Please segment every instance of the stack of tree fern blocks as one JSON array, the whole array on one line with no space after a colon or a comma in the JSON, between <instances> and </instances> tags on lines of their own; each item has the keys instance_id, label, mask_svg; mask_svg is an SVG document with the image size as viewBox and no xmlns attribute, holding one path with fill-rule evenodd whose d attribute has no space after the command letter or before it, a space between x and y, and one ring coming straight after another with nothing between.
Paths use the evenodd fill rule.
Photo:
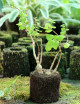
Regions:
<instances>
[{"instance_id":1,"label":"stack of tree fern blocks","mask_svg":"<svg viewBox=\"0 0 80 104\"><path fill-rule=\"evenodd\" d=\"M0 32L0 41L1 41L5 42L5 46L8 47L10 47L12 43L12 38L10 34L4 32Z\"/></svg>"},{"instance_id":2,"label":"stack of tree fern blocks","mask_svg":"<svg viewBox=\"0 0 80 104\"><path fill-rule=\"evenodd\" d=\"M79 61L80 55L80 35L68 35L68 38L73 41L74 41L74 43L73 47L70 48L70 60L67 61L69 61L69 65L70 69L69 70L69 77L70 79L74 79L77 80L75 79L80 80L80 69L79 71L80 67L80 64L79 66L80 60Z\"/></svg>"},{"instance_id":3,"label":"stack of tree fern blocks","mask_svg":"<svg viewBox=\"0 0 80 104\"><path fill-rule=\"evenodd\" d=\"M20 47L9 47L11 48L7 48L3 49L3 57L4 61L3 59L4 72L4 76L7 77L12 77L16 75L19 75L26 76L30 74L29 70L30 72L29 68L30 69L28 56L28 52L26 48Z\"/></svg>"}]
</instances>

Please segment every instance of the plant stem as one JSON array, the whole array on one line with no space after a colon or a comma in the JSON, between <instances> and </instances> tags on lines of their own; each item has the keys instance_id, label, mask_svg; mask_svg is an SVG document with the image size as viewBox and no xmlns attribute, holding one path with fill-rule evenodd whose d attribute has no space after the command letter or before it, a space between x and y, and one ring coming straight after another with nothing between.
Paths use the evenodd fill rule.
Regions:
<instances>
[{"instance_id":1,"label":"plant stem","mask_svg":"<svg viewBox=\"0 0 80 104\"><path fill-rule=\"evenodd\" d=\"M39 46L36 38L35 38L38 49L38 57L39 59L40 51Z\"/></svg>"},{"instance_id":2,"label":"plant stem","mask_svg":"<svg viewBox=\"0 0 80 104\"><path fill-rule=\"evenodd\" d=\"M61 58L62 53L60 51L60 56L58 62L58 63L55 68L54 71L58 71L56 70L58 69Z\"/></svg>"},{"instance_id":3,"label":"plant stem","mask_svg":"<svg viewBox=\"0 0 80 104\"><path fill-rule=\"evenodd\" d=\"M31 34L30 33L30 37L32 41L33 50L33 54L36 61L37 61L37 57L35 51L35 43ZM29 28L30 28L29 19L27 16L28 24L29 24ZM25 31L27 32L27 28ZM26 23L25 26L26 28ZM26 11L27 13L27 10Z\"/></svg>"},{"instance_id":4,"label":"plant stem","mask_svg":"<svg viewBox=\"0 0 80 104\"><path fill-rule=\"evenodd\" d=\"M7 31L11 31L11 29L8 21L7 19L5 23L7 30Z\"/></svg>"},{"instance_id":5,"label":"plant stem","mask_svg":"<svg viewBox=\"0 0 80 104\"><path fill-rule=\"evenodd\" d=\"M36 61L38 60L35 58L37 58L35 50L35 43L31 34L30 33L30 37L32 41L33 50L33 54ZM27 32L27 28L25 31Z\"/></svg>"},{"instance_id":6,"label":"plant stem","mask_svg":"<svg viewBox=\"0 0 80 104\"><path fill-rule=\"evenodd\" d=\"M43 50L42 43L42 38L41 41L41 54L40 61L40 65L42 62L42 54Z\"/></svg>"},{"instance_id":7,"label":"plant stem","mask_svg":"<svg viewBox=\"0 0 80 104\"><path fill-rule=\"evenodd\" d=\"M67 41L68 43L68 37L66 33Z\"/></svg>"},{"instance_id":8,"label":"plant stem","mask_svg":"<svg viewBox=\"0 0 80 104\"><path fill-rule=\"evenodd\" d=\"M57 35L58 35L53 29L52 31Z\"/></svg>"},{"instance_id":9,"label":"plant stem","mask_svg":"<svg viewBox=\"0 0 80 104\"><path fill-rule=\"evenodd\" d=\"M55 57L51 65L49 70L51 71L57 58L59 54L59 50Z\"/></svg>"},{"instance_id":10,"label":"plant stem","mask_svg":"<svg viewBox=\"0 0 80 104\"><path fill-rule=\"evenodd\" d=\"M37 64L36 68L37 68L38 73L42 73L41 74L43 73L41 63L40 65L39 56L39 52L38 54L38 58L35 51L35 42L31 34L30 33L30 37L32 41L33 50L33 54ZM30 29L29 19L27 16L29 27ZM27 28L26 31L27 32L28 32ZM26 28L26 23L25 26ZM26 11L27 13L27 10Z\"/></svg>"}]
</instances>

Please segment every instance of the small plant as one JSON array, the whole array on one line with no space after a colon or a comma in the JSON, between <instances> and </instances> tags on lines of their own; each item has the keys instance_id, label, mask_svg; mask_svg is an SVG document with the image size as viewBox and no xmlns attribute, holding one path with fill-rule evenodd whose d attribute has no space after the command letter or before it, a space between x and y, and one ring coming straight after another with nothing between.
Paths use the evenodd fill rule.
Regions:
<instances>
[{"instance_id":1,"label":"small plant","mask_svg":"<svg viewBox=\"0 0 80 104\"><path fill-rule=\"evenodd\" d=\"M48 18L47 20L47 24L46 22L44 27L41 27L40 24L39 19L35 18L33 19L31 14L30 13L30 17L28 14L28 10L25 8L21 8L23 7L18 8L15 6L13 2L10 2L11 6L19 10L20 14L19 23L16 25L18 25L20 30L25 30L26 32L30 37L32 42L33 52L34 57L36 61L36 71L32 72L30 75L30 97L32 100L33 101L41 103L47 103L54 102L58 101L59 97L59 93L60 79L61 79L60 75L57 71L61 58L62 53L61 49L62 47L66 48L67 48L71 45L68 42L68 37L67 37L66 32L69 29L66 29L65 24L61 25L61 31L59 36L54 30L56 27L54 25L55 22L52 19ZM50 70L45 70L43 69L41 64L42 62L42 54L43 50L42 45L42 39L38 37L38 36L41 31L39 30L40 28L46 29L44 30L48 33L53 32L54 34L55 35L50 35L50 34L46 36L46 37L48 41L46 45L46 51L50 51L52 48L58 51L49 69ZM58 56L59 55L60 55L59 58L58 62L56 66L53 71L52 69ZM65 43L63 43L63 47L61 44L61 42L62 42L65 37L66 39L66 36L67 38L67 39ZM38 49L38 53L36 55L36 51L35 47L37 44ZM37 41L35 40L39 39L41 43L40 46ZM32 22L32 18L33 20Z\"/></svg>"},{"instance_id":2,"label":"small plant","mask_svg":"<svg viewBox=\"0 0 80 104\"><path fill-rule=\"evenodd\" d=\"M67 31L69 30L67 29L66 28L64 24L62 25L61 26L61 31L59 36L53 29L56 27L52 26L53 23L56 23L54 21L50 20L50 23L46 23L44 29L46 29L47 34L48 32L52 32L52 30L55 35L47 35L47 39L48 41L46 45L46 51L50 51L52 48L56 50L58 49L58 51L53 61L49 70L51 71L52 68L59 54L60 54L60 57L58 63L55 68L54 71L57 71L61 58L62 51L61 50L62 47L66 48L67 48L71 45L68 43L68 37L67 37L66 32ZM63 43L63 46L61 46L61 40L62 42L65 37L66 39L66 36L67 38L67 39L65 43Z\"/></svg>"},{"instance_id":3,"label":"small plant","mask_svg":"<svg viewBox=\"0 0 80 104\"><path fill-rule=\"evenodd\" d=\"M30 37L32 41L33 50L33 54L37 64L36 68L39 73L43 73L41 64L42 62L42 39L40 39L41 41L41 54L40 51L39 46L37 42L36 41L36 37L37 39L40 31L39 30L40 27L46 30L47 33L50 33L52 30L55 35L47 35L47 37L46 37L48 41L48 43L46 45L46 51L50 51L53 47L56 51L57 49L59 50L54 59L49 70L49 72L50 72L59 54L60 54L60 57L57 65L55 69L54 68L54 72L55 70L56 72L59 65L61 57L61 52L62 54L61 49L61 41L63 41L63 39L67 37L67 40L63 45L64 48L68 48L70 44L68 42L68 38L66 34L66 32L68 29L67 30L64 24L61 26L61 32L59 36L53 29L57 28L54 26L54 22L55 23L53 20L49 19L46 21L48 21L45 25L44 27L41 27L38 19L36 18L35 17L34 22L33 24L31 18L32 20L32 18L28 16L28 12L27 9L25 9L21 7L19 8L15 7L13 2L9 3L11 4L11 6L18 9L20 13L20 17L19 22L17 25L18 25L20 30L25 30L26 32ZM36 55L35 48L35 43L37 44L38 48L38 55ZM35 41L34 39L35 37Z\"/></svg>"},{"instance_id":4,"label":"small plant","mask_svg":"<svg viewBox=\"0 0 80 104\"><path fill-rule=\"evenodd\" d=\"M4 88L4 90L0 90L0 98L5 98L7 100L11 100L10 92L10 88L13 87L14 91L14 97L16 93L15 84L18 78L20 78L20 76L17 76L16 79L15 79L9 84L8 88ZM5 95L6 93L6 97Z\"/></svg>"}]
</instances>

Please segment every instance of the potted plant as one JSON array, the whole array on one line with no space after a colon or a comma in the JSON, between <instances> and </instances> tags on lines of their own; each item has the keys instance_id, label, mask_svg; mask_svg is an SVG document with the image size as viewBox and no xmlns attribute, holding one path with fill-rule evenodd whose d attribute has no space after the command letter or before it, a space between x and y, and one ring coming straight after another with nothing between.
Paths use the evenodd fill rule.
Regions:
<instances>
[{"instance_id":1,"label":"potted plant","mask_svg":"<svg viewBox=\"0 0 80 104\"><path fill-rule=\"evenodd\" d=\"M56 23L53 20L49 19L48 18L47 22L44 27L41 27L39 22L37 18L34 18L34 24L32 24L31 19L32 21L32 16L30 13L30 18L27 14L27 9L22 8L18 8L13 5L13 2L12 5L13 6L18 9L19 9L20 15L19 23L16 25L18 25L20 30L25 30L26 32L30 37L32 41L33 53L34 57L36 61L36 65L37 64L35 69L36 69L35 71L30 74L30 99L35 102L40 103L47 103L54 102L58 101L59 97L59 92L60 80L61 78L59 72L57 70L58 67L60 62L62 52L61 49L61 40L62 42L65 37L66 37L66 33L67 29L66 30L65 25L62 25L61 32L59 36L53 29L55 29L54 23ZM40 27L46 30L47 33L49 33L53 31L53 33L56 35L47 35L47 39L48 41L46 45L46 51L50 51L53 47L56 50L58 50L57 54L56 54L54 59L50 67L50 69L46 69L46 70L42 68L41 61L42 63L42 39L40 39L41 41L41 46L40 48L36 40L36 37L37 39L40 31L39 30ZM55 63L56 59L57 59L58 55L60 55L59 58L58 62L54 70L52 70L52 68ZM67 41L63 44L64 48L68 48L69 47L68 38L67 36ZM35 46L37 43L38 51L37 55L36 53Z\"/></svg>"}]
</instances>

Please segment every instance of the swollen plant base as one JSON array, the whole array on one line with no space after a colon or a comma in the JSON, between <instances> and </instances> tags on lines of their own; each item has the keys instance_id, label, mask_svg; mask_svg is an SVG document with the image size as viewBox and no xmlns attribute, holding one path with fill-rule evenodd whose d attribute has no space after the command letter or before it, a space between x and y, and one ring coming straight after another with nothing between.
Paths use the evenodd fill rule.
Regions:
<instances>
[{"instance_id":1,"label":"swollen plant base","mask_svg":"<svg viewBox=\"0 0 80 104\"><path fill-rule=\"evenodd\" d=\"M60 80L61 78L59 72L54 72L53 74L53 72L50 74L44 74L46 73L46 69L45 69L43 74L39 74L37 71L37 70L31 73L30 76L30 100L31 100L36 103L49 103L58 101L59 97L59 92Z\"/></svg>"}]
</instances>

